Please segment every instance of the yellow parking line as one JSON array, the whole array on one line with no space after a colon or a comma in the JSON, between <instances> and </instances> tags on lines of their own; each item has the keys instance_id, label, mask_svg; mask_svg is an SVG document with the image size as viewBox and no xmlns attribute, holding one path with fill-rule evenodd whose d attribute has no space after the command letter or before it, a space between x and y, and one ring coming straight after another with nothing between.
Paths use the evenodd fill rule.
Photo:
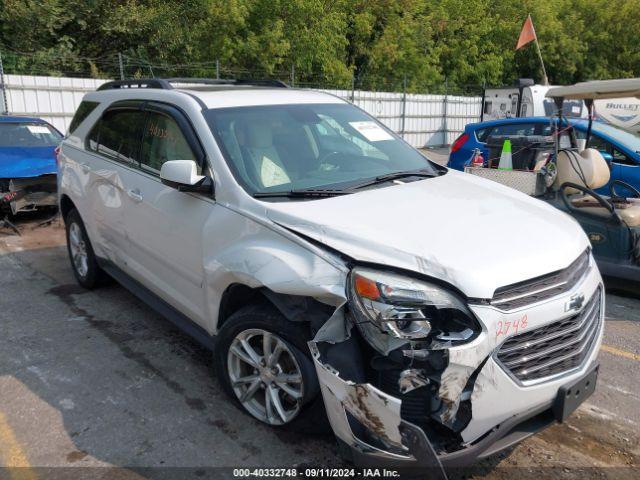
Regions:
<instances>
[{"instance_id":1,"label":"yellow parking line","mask_svg":"<svg viewBox=\"0 0 640 480\"><path fill-rule=\"evenodd\" d=\"M16 438L13 431L9 425L4 414L0 411L0 457L2 460L2 466L9 468L9 475L14 480L35 480L38 478L32 470L25 453Z\"/></svg>"},{"instance_id":2,"label":"yellow parking line","mask_svg":"<svg viewBox=\"0 0 640 480\"><path fill-rule=\"evenodd\" d=\"M601 346L601 350L619 356L636 361L640 361L640 355L636 354L623 350L604 344Z\"/></svg>"}]
</instances>

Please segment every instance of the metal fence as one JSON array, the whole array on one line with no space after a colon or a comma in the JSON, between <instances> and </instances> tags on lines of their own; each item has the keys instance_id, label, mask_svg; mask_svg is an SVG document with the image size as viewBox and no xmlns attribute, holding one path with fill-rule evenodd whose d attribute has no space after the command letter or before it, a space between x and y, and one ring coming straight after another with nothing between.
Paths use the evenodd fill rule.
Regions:
<instances>
[{"instance_id":1,"label":"metal fence","mask_svg":"<svg viewBox=\"0 0 640 480\"><path fill-rule=\"evenodd\" d=\"M481 96L450 95L444 88L444 94L421 94L401 92L379 92L359 90L334 89L297 85L299 87L325 91L352 102L378 119L414 146L419 148L449 145L463 130L467 123L480 120ZM3 101L0 106L11 114L33 116L45 119L61 131L65 132L77 107L85 93L92 91L108 80L103 79L21 75L3 74L0 79Z\"/></svg>"},{"instance_id":2,"label":"metal fence","mask_svg":"<svg viewBox=\"0 0 640 480\"><path fill-rule=\"evenodd\" d=\"M321 89L350 101L378 119L391 129L399 134L412 145L420 148L425 147L449 145L464 129L465 124L480 120L481 96L456 96L445 94L418 94L398 92L379 92L355 90L351 91Z\"/></svg>"},{"instance_id":3,"label":"metal fence","mask_svg":"<svg viewBox=\"0 0 640 480\"><path fill-rule=\"evenodd\" d=\"M108 80L84 78L54 77L16 75L4 74L4 93L6 101L7 112L17 115L39 117L49 122L62 132L66 131L76 109L86 93L95 90Z\"/></svg>"}]
</instances>

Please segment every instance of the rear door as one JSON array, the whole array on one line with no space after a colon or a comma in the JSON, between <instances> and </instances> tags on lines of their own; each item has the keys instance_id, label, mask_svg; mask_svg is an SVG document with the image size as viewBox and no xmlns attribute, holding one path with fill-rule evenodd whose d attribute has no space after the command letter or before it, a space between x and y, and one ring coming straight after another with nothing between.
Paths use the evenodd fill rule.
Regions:
<instances>
[{"instance_id":1,"label":"rear door","mask_svg":"<svg viewBox=\"0 0 640 480\"><path fill-rule=\"evenodd\" d=\"M88 134L86 142L86 148L89 158L80 165L88 180L86 189L93 211L96 235L101 254L121 268L126 267L129 255L128 241L124 221L124 209L127 203L127 185L135 178L139 160L141 135L145 120L145 114L140 110L141 102L126 101L116 103L107 109Z\"/></svg>"},{"instance_id":2,"label":"rear door","mask_svg":"<svg viewBox=\"0 0 640 480\"><path fill-rule=\"evenodd\" d=\"M486 89L484 93L484 100L481 120L485 121L503 118L511 118L517 116L517 109L519 93L519 88L500 88L496 89Z\"/></svg>"},{"instance_id":3,"label":"rear door","mask_svg":"<svg viewBox=\"0 0 640 480\"><path fill-rule=\"evenodd\" d=\"M193 129L185 116L176 108L165 104L149 102L144 107L147 117L142 139L139 170L136 177L127 187L125 225L130 244L130 274L173 306L201 325L205 325L205 302L202 234L204 225L213 208L217 208L212 197L201 194L181 192L162 183L159 175L163 163L169 160L193 160L206 172L204 151Z\"/></svg>"}]
</instances>

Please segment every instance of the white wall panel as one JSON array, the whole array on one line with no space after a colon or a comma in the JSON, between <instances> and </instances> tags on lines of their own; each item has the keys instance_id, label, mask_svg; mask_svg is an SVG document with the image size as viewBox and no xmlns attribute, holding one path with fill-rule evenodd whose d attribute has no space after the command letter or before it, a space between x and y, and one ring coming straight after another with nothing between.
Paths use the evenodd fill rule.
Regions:
<instances>
[{"instance_id":1,"label":"white wall panel","mask_svg":"<svg viewBox=\"0 0 640 480\"><path fill-rule=\"evenodd\" d=\"M64 133L67 128L76 109L85 93L92 91L107 80L83 78L49 77L41 76L15 75L7 74L5 78L8 108L11 114L39 117L47 121Z\"/></svg>"},{"instance_id":2,"label":"white wall panel","mask_svg":"<svg viewBox=\"0 0 640 480\"><path fill-rule=\"evenodd\" d=\"M479 121L481 104L481 97L450 96L422 94L407 94L405 104L402 93L341 90L325 90L324 91L350 101L377 118L391 129L400 134L413 146L419 147L449 144L461 133L467 123ZM107 80L84 78L51 77L20 75L5 75L9 110L12 114L36 116L48 121L65 133L75 111L86 92L94 90ZM404 104L404 132L403 129L403 102Z\"/></svg>"}]
</instances>

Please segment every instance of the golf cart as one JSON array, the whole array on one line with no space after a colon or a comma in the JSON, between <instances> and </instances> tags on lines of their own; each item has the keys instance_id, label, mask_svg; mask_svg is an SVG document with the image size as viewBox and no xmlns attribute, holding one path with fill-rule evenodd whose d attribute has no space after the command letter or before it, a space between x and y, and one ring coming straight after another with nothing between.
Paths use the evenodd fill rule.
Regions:
<instances>
[{"instance_id":1,"label":"golf cart","mask_svg":"<svg viewBox=\"0 0 640 480\"><path fill-rule=\"evenodd\" d=\"M640 78L630 79L582 82L571 86L549 88L546 96L554 100L557 122L553 122L553 148L548 154L546 161L537 162L530 170L503 170L467 167L466 172L485 177L528 193L566 212L578 221L589 237L595 258L602 274L612 286L635 289L640 285L640 192L627 183L617 180L610 184L608 197L600 195L594 191L609 184L611 165L598 150L584 147L589 144L593 117L593 100L626 97L640 97ZM586 139L578 140L574 131L563 112L564 100L583 100L589 112L589 122Z\"/></svg>"}]
</instances>

